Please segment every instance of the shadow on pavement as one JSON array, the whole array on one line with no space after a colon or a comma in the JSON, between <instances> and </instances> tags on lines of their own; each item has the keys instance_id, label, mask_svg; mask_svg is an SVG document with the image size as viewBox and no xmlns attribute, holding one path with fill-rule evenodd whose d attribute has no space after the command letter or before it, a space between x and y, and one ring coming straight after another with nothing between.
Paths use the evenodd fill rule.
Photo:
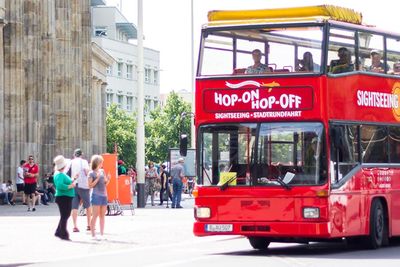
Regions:
<instances>
[{"instance_id":1,"label":"shadow on pavement","mask_svg":"<svg viewBox=\"0 0 400 267\"><path fill-rule=\"evenodd\" d=\"M306 245L290 245L279 247L272 247L262 251L258 250L234 251L223 253L216 253L211 255L241 256L256 256L260 257L283 256L290 257L290 256L302 258L308 258L310 257L315 258L354 259L400 259L400 254L398 253L400 246L400 239L392 240L390 246L374 250L368 250L347 245L343 242L333 243L313 243Z\"/></svg>"},{"instance_id":2,"label":"shadow on pavement","mask_svg":"<svg viewBox=\"0 0 400 267\"><path fill-rule=\"evenodd\" d=\"M0 264L0 267L12 267L21 266L30 265L34 263L16 263L14 264Z\"/></svg>"}]
</instances>

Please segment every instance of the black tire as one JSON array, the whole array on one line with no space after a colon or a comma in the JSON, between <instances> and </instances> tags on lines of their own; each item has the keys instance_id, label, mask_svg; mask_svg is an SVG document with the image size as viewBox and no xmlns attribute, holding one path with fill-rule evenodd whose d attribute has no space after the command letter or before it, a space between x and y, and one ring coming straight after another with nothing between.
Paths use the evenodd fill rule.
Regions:
<instances>
[{"instance_id":1,"label":"black tire","mask_svg":"<svg viewBox=\"0 0 400 267\"><path fill-rule=\"evenodd\" d=\"M366 243L365 244L367 248L372 249L376 249L381 247L387 244L388 236L388 230L386 217L384 208L381 201L377 199L374 199L371 206L370 217L370 230L369 234L366 239Z\"/></svg>"},{"instance_id":2,"label":"black tire","mask_svg":"<svg viewBox=\"0 0 400 267\"><path fill-rule=\"evenodd\" d=\"M266 250L270 244L270 243L267 238L261 237L248 237L250 243L253 248L259 250Z\"/></svg>"}]
</instances>

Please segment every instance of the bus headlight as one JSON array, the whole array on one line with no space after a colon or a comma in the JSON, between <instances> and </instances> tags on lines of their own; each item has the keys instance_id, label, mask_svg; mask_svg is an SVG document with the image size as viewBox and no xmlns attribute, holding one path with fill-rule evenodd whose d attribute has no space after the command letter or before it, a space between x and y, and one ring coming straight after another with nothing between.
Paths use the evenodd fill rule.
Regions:
<instances>
[{"instance_id":1,"label":"bus headlight","mask_svg":"<svg viewBox=\"0 0 400 267\"><path fill-rule=\"evenodd\" d=\"M320 213L319 208L315 207L306 207L304 208L303 209L303 217L307 219L316 219L320 217Z\"/></svg>"},{"instance_id":2,"label":"bus headlight","mask_svg":"<svg viewBox=\"0 0 400 267\"><path fill-rule=\"evenodd\" d=\"M211 212L210 208L206 207L196 207L196 218L210 218L211 216Z\"/></svg>"}]
</instances>

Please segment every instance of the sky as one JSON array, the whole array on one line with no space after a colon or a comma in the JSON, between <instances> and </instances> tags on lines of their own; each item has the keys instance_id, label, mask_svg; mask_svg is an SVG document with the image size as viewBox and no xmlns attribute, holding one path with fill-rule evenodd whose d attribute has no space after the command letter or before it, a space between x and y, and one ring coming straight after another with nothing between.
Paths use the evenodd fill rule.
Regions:
<instances>
[{"instance_id":1,"label":"sky","mask_svg":"<svg viewBox=\"0 0 400 267\"><path fill-rule=\"evenodd\" d=\"M191 9L190 0L143 0L143 7L144 46L160 51L160 90L162 94L173 90L178 91L182 89L192 91L191 58ZM211 10L226 10L259 9L328 4L351 8L362 13L364 24L375 25L380 29L395 32L400 32L400 25L398 5L398 1L394 0L367 1L351 0L299 0L295 1L291 0L193 0L194 6L194 57L196 63L201 30L201 25L207 23L207 13ZM106 0L108 6L119 6L122 1L122 12L129 21L137 25L137 0Z\"/></svg>"}]
</instances>

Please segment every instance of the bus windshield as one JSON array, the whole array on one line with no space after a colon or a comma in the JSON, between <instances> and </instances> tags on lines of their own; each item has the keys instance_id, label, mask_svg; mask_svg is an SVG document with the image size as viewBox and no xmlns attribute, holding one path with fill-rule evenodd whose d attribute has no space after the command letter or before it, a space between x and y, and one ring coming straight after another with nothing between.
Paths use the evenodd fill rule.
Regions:
<instances>
[{"instance_id":1,"label":"bus windshield","mask_svg":"<svg viewBox=\"0 0 400 267\"><path fill-rule=\"evenodd\" d=\"M201 48L201 58L199 66L199 75L203 76L218 75L268 75L294 73L320 73L321 69L323 30L323 26L295 27L262 27L258 26L253 28L230 28L214 30L210 29L203 32L203 38Z\"/></svg>"},{"instance_id":2,"label":"bus windshield","mask_svg":"<svg viewBox=\"0 0 400 267\"><path fill-rule=\"evenodd\" d=\"M200 181L205 185L220 185L230 180L232 185L275 186L280 184L276 181L280 179L292 185L317 185L325 183L327 179L325 145L322 123L233 123L231 124L217 124L200 126L200 136L201 144L200 162L201 174ZM287 181L283 179L290 177Z\"/></svg>"}]
</instances>

